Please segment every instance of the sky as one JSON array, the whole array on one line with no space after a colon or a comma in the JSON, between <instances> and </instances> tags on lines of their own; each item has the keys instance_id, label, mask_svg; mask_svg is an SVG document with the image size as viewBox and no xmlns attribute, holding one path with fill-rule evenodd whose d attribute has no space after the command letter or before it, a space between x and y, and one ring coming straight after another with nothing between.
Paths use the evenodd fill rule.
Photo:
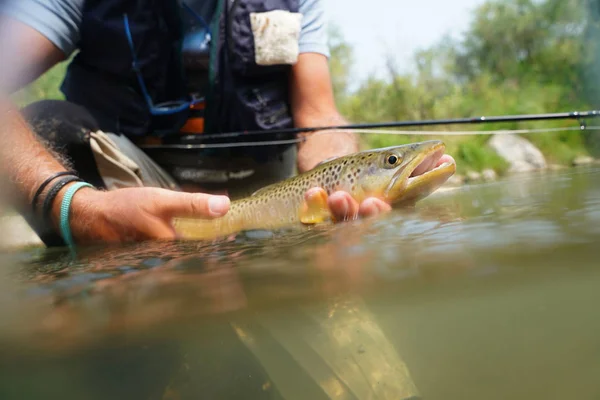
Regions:
<instances>
[{"instance_id":1,"label":"sky","mask_svg":"<svg viewBox=\"0 0 600 400\"><path fill-rule=\"evenodd\" d=\"M410 67L411 58L416 50L430 46L440 40L446 32L454 36L459 35L469 24L472 10L485 0L418 0L414 1L402 0L324 0L328 20L340 28L346 41L354 47L354 57L353 78L360 80L366 78L371 71L379 75L385 73L385 54L394 52L398 68L406 72Z\"/></svg>"}]
</instances>

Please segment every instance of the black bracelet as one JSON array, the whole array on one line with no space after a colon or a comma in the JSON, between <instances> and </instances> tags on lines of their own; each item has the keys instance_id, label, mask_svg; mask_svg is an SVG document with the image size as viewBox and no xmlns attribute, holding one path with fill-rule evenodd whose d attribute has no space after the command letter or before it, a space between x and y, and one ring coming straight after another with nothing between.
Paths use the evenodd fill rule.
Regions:
<instances>
[{"instance_id":1,"label":"black bracelet","mask_svg":"<svg viewBox=\"0 0 600 400\"><path fill-rule=\"evenodd\" d=\"M52 186L45 198L42 211L43 213L43 220L50 224L49 216L51 211L52 203L54 199L58 193L63 187L69 183L76 181L83 181L79 177L73 176L69 176L71 177L66 177L60 180Z\"/></svg>"},{"instance_id":2,"label":"black bracelet","mask_svg":"<svg viewBox=\"0 0 600 400\"><path fill-rule=\"evenodd\" d=\"M58 177L63 176L70 175L75 176L77 175L72 172L68 171L63 171L56 173L47 178L39 187L35 193L31 203L32 209L32 214L35 215L37 206L37 202L38 198L46 186L53 180Z\"/></svg>"}]
</instances>

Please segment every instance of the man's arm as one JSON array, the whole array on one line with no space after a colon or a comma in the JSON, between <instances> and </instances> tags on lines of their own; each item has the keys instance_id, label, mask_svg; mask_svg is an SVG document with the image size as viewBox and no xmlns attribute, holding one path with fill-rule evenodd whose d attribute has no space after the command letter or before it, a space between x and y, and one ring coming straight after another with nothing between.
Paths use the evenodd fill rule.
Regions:
<instances>
[{"instance_id":1,"label":"man's arm","mask_svg":"<svg viewBox=\"0 0 600 400\"><path fill-rule=\"evenodd\" d=\"M9 181L13 190L13 199L21 211L30 203L35 191L45 178L57 172L65 170L64 166L37 140L8 96L34 80L54 65L64 59L64 54L36 30L14 19L0 16L0 59L4 60L0 75L0 140L3 144L0 148L0 159L4 175Z\"/></svg>"},{"instance_id":2,"label":"man's arm","mask_svg":"<svg viewBox=\"0 0 600 400\"><path fill-rule=\"evenodd\" d=\"M0 59L2 63L0 70L0 174L7 181L12 202L19 211L27 214L35 191L45 179L57 172L66 170L64 166L37 138L26 123L16 106L9 100L9 94L35 79L42 73L65 57L64 53L40 32L23 23L0 14ZM138 240L152 238L173 238L175 234L169 220L175 216L215 217L225 214L229 208L229 199L223 196L182 193L152 188L120 189L108 192L84 188L75 195L71 204L71 227L73 236L77 242ZM62 196L72 184L68 184L58 194L53 203L52 214L52 227L58 232L58 217ZM49 191L47 187L41 198Z\"/></svg>"},{"instance_id":3,"label":"man's arm","mask_svg":"<svg viewBox=\"0 0 600 400\"><path fill-rule=\"evenodd\" d=\"M348 124L339 113L336 107L332 88L328 60L324 55L315 53L304 53L299 56L297 64L293 66L291 81L291 103L296 127L311 127L341 125ZM322 132L312 138L313 133L306 134L307 139L299 144L298 155L298 167L301 172L310 170L320 162L328 158L341 156L358 151L358 141L355 134L348 132L338 132L332 131L326 133Z\"/></svg>"},{"instance_id":4,"label":"man's arm","mask_svg":"<svg viewBox=\"0 0 600 400\"><path fill-rule=\"evenodd\" d=\"M0 75L0 94L10 94L20 89L35 80L53 66L65 59L65 54L51 42L31 27L11 18L5 17L0 14L0 46L3 63Z\"/></svg>"},{"instance_id":5,"label":"man's arm","mask_svg":"<svg viewBox=\"0 0 600 400\"><path fill-rule=\"evenodd\" d=\"M304 53L299 56L298 63L293 66L291 80L291 102L293 117L297 127L313 127L337 125L342 125L346 123L338 111L335 103L327 58L323 54L311 53ZM329 158L342 156L358 151L358 141L354 133L330 131L316 135L316 132L307 134L307 139L299 144L298 157L298 170L302 172L312 169L319 163ZM353 199L349 193L339 191L329 196L328 203L335 220L340 221L351 219L361 216L369 216L392 209L388 204L376 198L368 198L360 204ZM323 188L312 188L307 193L308 197L325 195Z\"/></svg>"}]
</instances>

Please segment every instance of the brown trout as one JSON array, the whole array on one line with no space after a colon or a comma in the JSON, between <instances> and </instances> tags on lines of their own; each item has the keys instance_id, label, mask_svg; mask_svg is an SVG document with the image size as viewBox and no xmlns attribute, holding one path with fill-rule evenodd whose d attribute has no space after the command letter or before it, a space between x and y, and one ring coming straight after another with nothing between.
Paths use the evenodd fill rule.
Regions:
<instances>
[{"instance_id":1,"label":"brown trout","mask_svg":"<svg viewBox=\"0 0 600 400\"><path fill-rule=\"evenodd\" d=\"M173 220L174 227L179 236L184 239L207 239L219 237L246 230L259 229L274 229L296 223L311 224L322 222L331 218L327 204L327 196L338 190L346 191L359 203L369 197L376 197L389 203L394 207L412 204L429 195L443 184L455 173L456 167L454 162L439 162L445 150L444 142L435 140L417 143L362 151L327 161L304 173L263 188L248 197L231 202L229 212L222 217L211 219L177 218ZM312 187L322 187L327 195L306 198L305 193Z\"/></svg>"}]
</instances>

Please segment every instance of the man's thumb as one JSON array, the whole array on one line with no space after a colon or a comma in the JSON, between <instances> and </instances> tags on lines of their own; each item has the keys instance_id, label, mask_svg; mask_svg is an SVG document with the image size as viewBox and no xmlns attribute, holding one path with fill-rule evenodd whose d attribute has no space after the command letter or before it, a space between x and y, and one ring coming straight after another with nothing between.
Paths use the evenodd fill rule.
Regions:
<instances>
[{"instance_id":1,"label":"man's thumb","mask_svg":"<svg viewBox=\"0 0 600 400\"><path fill-rule=\"evenodd\" d=\"M177 217L213 218L222 216L229 211L230 204L230 200L227 196L198 193L172 192L160 205L160 210L163 215L168 218Z\"/></svg>"}]
</instances>

